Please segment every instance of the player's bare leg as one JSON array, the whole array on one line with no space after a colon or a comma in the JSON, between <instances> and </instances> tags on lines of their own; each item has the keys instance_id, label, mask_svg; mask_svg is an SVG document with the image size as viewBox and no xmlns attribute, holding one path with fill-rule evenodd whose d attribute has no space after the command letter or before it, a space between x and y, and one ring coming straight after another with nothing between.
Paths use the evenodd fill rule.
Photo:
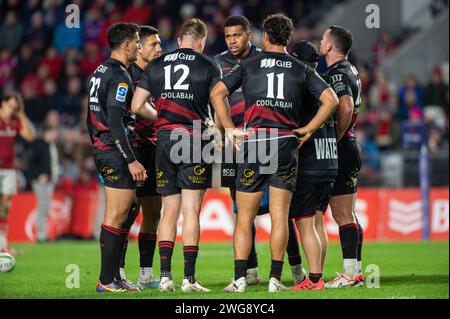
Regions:
<instances>
[{"instance_id":1,"label":"player's bare leg","mask_svg":"<svg viewBox=\"0 0 450 319\"><path fill-rule=\"evenodd\" d=\"M159 241L158 241L161 265L161 279L159 287L159 290L165 292L175 290L171 271L171 261L177 230L177 222L179 217L181 205L181 193L178 194L162 196L163 210L158 230Z\"/></svg>"},{"instance_id":2,"label":"player's bare leg","mask_svg":"<svg viewBox=\"0 0 450 319\"><path fill-rule=\"evenodd\" d=\"M11 252L9 247L8 246L7 236L8 230L8 223L7 225L8 216L11 200L11 195L1 194L0 197L0 252L6 252L10 253Z\"/></svg>"},{"instance_id":3,"label":"player's bare leg","mask_svg":"<svg viewBox=\"0 0 450 319\"><path fill-rule=\"evenodd\" d=\"M252 242L252 228L259 206L259 205L264 193L260 192L250 193L236 191L236 201L238 212L236 218L236 224L233 237L234 253L234 265L235 271L233 285L235 289L232 291L239 292L244 292L247 285L246 278L248 259L251 250Z\"/></svg>"},{"instance_id":4,"label":"player's bare leg","mask_svg":"<svg viewBox=\"0 0 450 319\"><path fill-rule=\"evenodd\" d=\"M320 290L324 289L324 285L322 277L321 262L321 257L322 255L320 239L315 228L315 216L301 219L295 221L300 233L301 243L307 259L309 267L309 277L300 283L291 288L293 290Z\"/></svg>"},{"instance_id":5,"label":"player's bare leg","mask_svg":"<svg viewBox=\"0 0 450 319\"><path fill-rule=\"evenodd\" d=\"M210 290L200 285L195 276L195 270L199 247L198 246L200 235L200 227L199 216L203 197L205 192L202 190L192 190L182 189L182 199L181 208L183 216L183 229L182 233L184 261L184 278L181 289L185 292L189 292L193 291L198 292L209 292Z\"/></svg>"},{"instance_id":6,"label":"player's bare leg","mask_svg":"<svg viewBox=\"0 0 450 319\"><path fill-rule=\"evenodd\" d=\"M143 196L138 198L142 209L143 218L139 234L138 245L139 243L140 257L140 271L139 284L145 288L157 288L159 285L159 279L153 277L153 261L157 237L157 231L161 216L162 202L161 196Z\"/></svg>"},{"instance_id":7,"label":"player's bare leg","mask_svg":"<svg viewBox=\"0 0 450 319\"><path fill-rule=\"evenodd\" d=\"M258 264L256 249L256 226L254 221L252 227L252 244L250 253L248 259L248 266L246 275L247 285L257 285L260 281L260 277L259 279L258 273L257 262ZM232 189L229 189L232 200L235 201L236 199L236 190ZM223 290L228 292L234 288L232 283Z\"/></svg>"},{"instance_id":8,"label":"player's bare leg","mask_svg":"<svg viewBox=\"0 0 450 319\"><path fill-rule=\"evenodd\" d=\"M331 198L330 203L333 217L338 225L339 227L340 238L343 256L343 273L331 281L326 284L326 288L333 288L353 286L354 280L357 274L357 253L358 231L358 227L354 212L354 206L356 195L356 194L339 195Z\"/></svg>"},{"instance_id":9,"label":"player's bare leg","mask_svg":"<svg viewBox=\"0 0 450 319\"><path fill-rule=\"evenodd\" d=\"M280 282L284 256L286 249L288 238L288 217L290 205L292 197L292 192L282 189L270 186L269 189L269 208L272 228L271 229L270 241L271 257L272 258L269 285L269 292L274 292L288 289Z\"/></svg>"},{"instance_id":10,"label":"player's bare leg","mask_svg":"<svg viewBox=\"0 0 450 319\"><path fill-rule=\"evenodd\" d=\"M321 244L321 272L323 273L324 266L327 253L328 245L328 238L325 227L324 220L324 215L319 210L316 214L314 221L315 225L315 228L320 240Z\"/></svg>"},{"instance_id":11,"label":"player's bare leg","mask_svg":"<svg viewBox=\"0 0 450 319\"><path fill-rule=\"evenodd\" d=\"M321 247L321 243L318 235L315 228L314 221L314 216L308 218L304 218L296 221L296 224L298 228L300 233L301 243L306 256L308 261L309 269L310 273L321 273L321 258L322 254Z\"/></svg>"},{"instance_id":12,"label":"player's bare leg","mask_svg":"<svg viewBox=\"0 0 450 319\"><path fill-rule=\"evenodd\" d=\"M100 236L101 256L101 270L99 284L97 289L103 288L111 284L116 280L120 280L119 267L120 259L125 239L128 235L128 230L121 229L121 227L125 221L129 210L135 199L135 193L134 189L118 189L107 187L105 187L105 195L106 203L104 219Z\"/></svg>"}]
</instances>

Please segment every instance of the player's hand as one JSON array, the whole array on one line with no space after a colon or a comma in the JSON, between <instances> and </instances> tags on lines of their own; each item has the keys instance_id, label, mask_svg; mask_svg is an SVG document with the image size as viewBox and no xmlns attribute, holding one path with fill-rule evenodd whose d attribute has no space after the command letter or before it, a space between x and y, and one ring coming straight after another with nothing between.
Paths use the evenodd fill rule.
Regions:
<instances>
[{"instance_id":1,"label":"player's hand","mask_svg":"<svg viewBox=\"0 0 450 319\"><path fill-rule=\"evenodd\" d=\"M135 161L129 164L128 165L129 171L133 178L133 181L145 181L148 177L145 169L136 159Z\"/></svg>"},{"instance_id":2,"label":"player's hand","mask_svg":"<svg viewBox=\"0 0 450 319\"><path fill-rule=\"evenodd\" d=\"M244 132L242 129L238 128L233 128L235 129L226 129L226 137L228 141L232 143L233 147L236 151L240 151L240 145L243 143L244 137L248 135L248 132Z\"/></svg>"},{"instance_id":3,"label":"player's hand","mask_svg":"<svg viewBox=\"0 0 450 319\"><path fill-rule=\"evenodd\" d=\"M311 138L312 134L312 132L305 127L301 127L303 128L294 129L293 131L297 136L299 144L298 148L299 148L307 141Z\"/></svg>"}]
</instances>

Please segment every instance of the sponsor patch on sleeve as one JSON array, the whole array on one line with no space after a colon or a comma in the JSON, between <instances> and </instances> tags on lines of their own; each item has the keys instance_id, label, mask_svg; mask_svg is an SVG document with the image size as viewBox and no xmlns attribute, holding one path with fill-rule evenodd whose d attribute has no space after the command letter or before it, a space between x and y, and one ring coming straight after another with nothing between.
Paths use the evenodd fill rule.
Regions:
<instances>
[{"instance_id":1,"label":"sponsor patch on sleeve","mask_svg":"<svg viewBox=\"0 0 450 319\"><path fill-rule=\"evenodd\" d=\"M116 94L116 100L121 102L125 102L128 89L128 84L123 82L121 83L119 83L118 86Z\"/></svg>"}]
</instances>

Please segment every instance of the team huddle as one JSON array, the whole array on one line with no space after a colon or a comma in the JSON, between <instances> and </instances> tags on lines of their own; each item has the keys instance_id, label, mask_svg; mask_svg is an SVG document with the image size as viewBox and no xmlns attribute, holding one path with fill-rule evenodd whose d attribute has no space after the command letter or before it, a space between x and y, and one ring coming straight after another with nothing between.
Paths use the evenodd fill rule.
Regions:
<instances>
[{"instance_id":1,"label":"team huddle","mask_svg":"<svg viewBox=\"0 0 450 319\"><path fill-rule=\"evenodd\" d=\"M212 162L221 164L221 186L229 188L236 216L234 235L234 280L223 290L229 292L245 292L247 286L260 283L255 245L255 216L270 213L271 225L270 243L271 261L268 291L299 290L321 290L326 288L357 287L364 284L361 266L363 232L354 212L358 173L361 167L361 150L356 142L353 130L360 103L361 85L357 71L347 58L352 45L352 35L347 29L332 25L324 32L319 48L309 41L297 42L289 54L287 50L294 29L291 19L281 13L266 17L263 26L262 49L251 44L250 22L243 16L230 16L224 23L225 40L228 50L212 58L202 55L208 32L205 23L196 17L185 22L178 33L178 50L163 54L157 28L117 22L109 30L108 35L111 57L102 63L88 79L88 114L87 123L94 149L94 157L100 180L105 189L106 207L100 236L101 269L96 291L101 292L122 292L156 288L163 292L176 291L171 268L179 216L183 216L182 238L184 261L184 276L181 286L182 292L210 292L196 279L196 263L199 252L200 225L199 214L205 190L212 187ZM343 271L334 279L324 284L322 276L328 243L323 216L329 204L334 218L338 224L343 256ZM134 284L127 279L124 270L129 231L141 207L144 215L139 234L140 272L138 283ZM287 288L280 280L286 253L293 276L293 287ZM153 260L157 244L160 257L160 278L153 275ZM309 274L303 269L296 229L299 233L308 264ZM320 76L315 70L321 56L326 60L327 71ZM211 152L220 154L219 161Z\"/></svg>"}]
</instances>

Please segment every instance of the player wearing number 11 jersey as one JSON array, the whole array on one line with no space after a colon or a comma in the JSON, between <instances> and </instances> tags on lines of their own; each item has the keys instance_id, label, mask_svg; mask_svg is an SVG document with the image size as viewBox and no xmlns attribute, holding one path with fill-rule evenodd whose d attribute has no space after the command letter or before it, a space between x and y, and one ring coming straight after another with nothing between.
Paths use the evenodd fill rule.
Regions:
<instances>
[{"instance_id":1,"label":"player wearing number 11 jersey","mask_svg":"<svg viewBox=\"0 0 450 319\"><path fill-rule=\"evenodd\" d=\"M298 132L303 140L308 139L330 116L337 106L337 97L324 81L309 67L287 54L286 49L293 31L292 21L284 15L276 14L266 18L264 22L263 45L264 51L259 55L242 61L224 78L216 85L211 93L211 101L224 128L232 131L233 137L243 135L235 127L224 99L242 86L242 91L245 98L245 106L244 121L249 133L269 132L270 143L261 143L251 139L243 145L243 163L239 163L236 181L236 198L238 210L236 228L234 234L235 268L234 285L237 291L245 291L245 279L251 244L251 226L255 218L265 188L269 186L269 209L272 223L271 238L271 252L272 260L269 283L269 293L287 289L280 283L284 254L288 238L288 215L291 198L297 182L298 141L293 132ZM303 128L299 129L300 125L299 110L303 107L302 102L307 91L322 103L316 116ZM270 154L268 158L251 158L256 154ZM263 170L264 162L270 162L270 169Z\"/></svg>"}]
</instances>

